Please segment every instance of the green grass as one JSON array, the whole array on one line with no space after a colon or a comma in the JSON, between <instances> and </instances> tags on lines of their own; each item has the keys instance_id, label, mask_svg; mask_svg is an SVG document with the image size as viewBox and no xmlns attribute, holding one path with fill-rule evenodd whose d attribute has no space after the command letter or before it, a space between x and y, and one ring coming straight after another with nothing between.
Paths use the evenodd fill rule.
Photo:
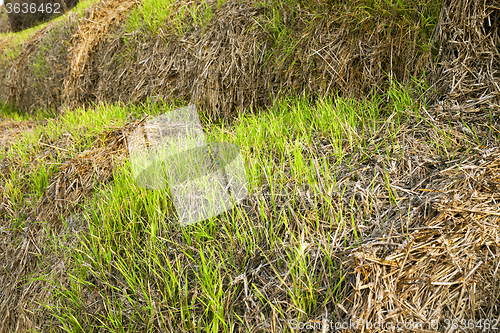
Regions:
<instances>
[{"instance_id":1,"label":"green grass","mask_svg":"<svg viewBox=\"0 0 500 333\"><path fill-rule=\"evenodd\" d=\"M173 0L164 1L160 0L143 0L139 6L132 11L128 18L127 25L127 32L132 32L144 27L149 34L158 34L160 29L164 29L164 33L171 33L182 36L189 28L200 26L205 26L213 17L213 12L228 0L219 0L211 5L205 0L199 0L192 2Z\"/></svg>"},{"instance_id":2,"label":"green grass","mask_svg":"<svg viewBox=\"0 0 500 333\"><path fill-rule=\"evenodd\" d=\"M273 314L281 318L291 317L306 320L329 304L340 301L345 286L343 266L333 257L326 238L332 237L325 224L341 236L346 250L363 244L363 221L356 219L354 211L361 209L353 197L343 197L345 188L338 187L337 168L343 163L354 169L357 163L351 161L353 153L366 147L383 125L396 131L414 111L415 101L407 90L394 84L387 96L374 96L362 101L340 98L312 102L303 98L285 98L264 113L241 115L231 124L204 124L208 140L234 143L240 146L245 162L250 194L257 206L254 213L242 205L217 217L184 228L176 223L173 205L168 192L142 189L135 185L128 162L116 166L111 184L97 184L92 198L83 208L79 221L86 226L71 247L54 233L49 243L55 252L59 251L69 267L63 279L39 278L51 284L57 301L45 304L51 317L67 332L107 331L112 332L149 331L153 329L204 332L231 332L234 325L245 325L245 321L231 305L251 293L267 319ZM110 127L123 125L131 115L140 119L145 113L160 114L176 106L160 102L141 106L99 105L86 110L78 109L48 120L46 124L23 136L8 152L0 154L0 159L17 158L26 171L2 176L4 190L11 199L15 213L2 216L14 228L26 227L26 208L38 201L62 162L89 148L92 142ZM274 302L266 288L255 281L245 287L245 282L234 282L258 253L263 257L261 264L283 284L282 289L290 303L287 307ZM67 135L71 136L73 145L65 152L44 158L33 168L33 163L45 148L39 142L55 144ZM378 144L380 157L397 151L398 142L388 135ZM310 270L315 261L310 246L317 246L322 253L321 270ZM98 313L89 309L88 293L103 306ZM328 278L331 284L325 297L316 289ZM386 173L387 189L393 203L397 205ZM336 205L345 201L351 208L345 212ZM304 206L304 193L309 193L311 200L308 207ZM5 108L2 115L11 116L16 114ZM336 200L326 192L339 192ZM447 131L441 128L437 133L446 136ZM324 140L330 149L319 145ZM264 188L268 198L261 196Z\"/></svg>"},{"instance_id":3,"label":"green grass","mask_svg":"<svg viewBox=\"0 0 500 333\"><path fill-rule=\"evenodd\" d=\"M66 266L61 278L50 274L30 277L25 283L42 280L55 297L40 302L47 312L50 331L83 332L136 332L140 331L233 332L238 325L250 330L241 310L245 306L260 310L256 315L263 319L277 318L303 321L316 318L327 307L342 302L347 286L345 267L333 253L363 245L368 221L377 209L373 196L365 207L349 194L340 170L354 171L364 162L376 160L385 165L407 153L398 136L411 118L429 128L423 138L442 158L455 158L458 143L470 150L470 142L458 142L453 127L435 123L424 113L425 101L396 82L390 82L386 95L373 94L362 100L339 97L313 101L307 98L293 97L281 98L267 110L253 114L241 114L230 123L204 123L207 140L233 143L240 147L245 162L249 191L249 200L222 215L184 228L177 223L169 191L156 191L139 188L134 182L129 161L116 165L110 183L98 183L88 201L83 202L78 214L62 219L66 229L77 228L77 233L54 233L46 220L47 248L51 254L62 259ZM31 116L47 119L47 123L22 136L7 152L0 152L0 161L16 161L16 167L0 177L0 184L10 207L0 218L5 227L21 231L29 226L28 218L62 165L86 150L111 127L125 125L131 116L140 118L146 114L157 115L176 108L178 103L148 102L143 105L128 106L101 104L91 108L72 110L58 116L38 113ZM367 33L383 18L398 17L385 28L401 38L416 35L416 47L430 53L430 36L437 21L440 6L427 1L361 0L334 4L345 9L336 20L348 20L354 32ZM271 38L274 54L265 55L269 61L277 61L280 68L301 68L295 57L305 36L296 32L295 26L306 25L305 35L314 35L316 23L329 17L333 9L324 3L291 0L255 3L264 12L256 21ZM126 27L128 34L141 30L153 35L162 32L181 36L193 28L206 26L223 3L144 0L129 15ZM5 56L14 57L15 46L48 23L18 34L2 36L13 41ZM382 185L392 205L398 207L398 199L386 169ZM0 115L9 119L26 120L31 118L3 105ZM35 68L42 77L47 67L41 53ZM71 144L46 155L47 145L58 146L67 139ZM414 81L418 95L429 88ZM79 12L94 1L79 3ZM382 229L388 226L384 217L379 223ZM376 187L375 174L369 190ZM422 132L416 125L412 134ZM349 180L358 176L348 173Z\"/></svg>"},{"instance_id":4,"label":"green grass","mask_svg":"<svg viewBox=\"0 0 500 333\"><path fill-rule=\"evenodd\" d=\"M250 330L241 314L244 306L260 309L256 315L262 318L291 318L303 321L316 318L328 306L342 301L347 285L345 268L333 253L358 247L365 242L368 221L377 209L373 196L365 209L355 196L348 196L344 179L355 180L355 170L363 163L378 163L389 167L394 157L402 158L413 151L399 137L408 122L415 124L408 133L425 142L442 159L454 159L460 153L482 143L475 128L463 120L463 126L472 133L473 142L457 138L455 128L435 122L427 112L425 100L396 82L390 82L386 95L373 94L362 100L339 97L313 101L299 97L284 97L267 110L240 115L230 123L203 123L208 140L233 143L240 147L244 158L249 190L249 201L224 214L188 227L178 225L169 191L146 190L135 185L129 161L115 166L113 179L108 183L98 183L88 201L84 202L78 214L62 219L66 229L77 228L76 234L55 233L47 220L41 222L47 229L47 248L50 255L61 257L67 267L61 279L56 275L32 276L23 283L40 280L53 292L53 299L39 301L46 310L50 331L85 332L136 332L140 331L231 332L240 324ZM180 104L148 101L143 105L120 105L100 104L90 108L72 110L58 116L44 111L26 116L5 105L0 107L0 118L20 120L44 119L48 122L25 134L6 152L0 151L0 163L13 165L8 172L0 174L0 184L8 209L0 215L1 227L22 231L30 226L31 208L38 204L63 163L92 148L92 143L113 127L125 125L132 117L141 119L145 114L157 115L173 109ZM417 34L415 46L429 52L431 33L437 21L439 4L427 1L363 0L344 13L343 19L352 20L352 30L367 34L380 17L398 17L387 29L402 34ZM129 16L126 30L130 33L142 28L150 35L161 31L182 35L192 26L205 26L224 1L208 5L203 1L191 2L144 0ZM285 67L298 65L293 60L302 36L294 35L294 25L301 24L298 13L305 7L309 14L304 16L311 35L316 21L324 19L329 7L310 1L290 1L256 3L265 11L258 21L276 44L277 61ZM2 37L12 39L12 48L6 49L6 56L13 58L16 46L45 25ZM384 192L394 207L401 200L392 186L389 168L382 173ZM35 64L40 76L46 75L46 65L41 53ZM429 88L414 79L416 94L422 96ZM47 145L59 147L67 139L71 144L46 155ZM77 10L81 12L94 1L81 2ZM380 221L380 228L387 228L386 217ZM376 187L374 174L368 192ZM273 279L268 288L265 278Z\"/></svg>"}]
</instances>

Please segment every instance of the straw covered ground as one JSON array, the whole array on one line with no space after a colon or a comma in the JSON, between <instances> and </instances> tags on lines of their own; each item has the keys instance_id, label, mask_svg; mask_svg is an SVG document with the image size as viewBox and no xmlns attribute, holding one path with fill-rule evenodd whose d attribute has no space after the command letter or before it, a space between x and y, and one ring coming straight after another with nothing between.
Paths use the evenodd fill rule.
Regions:
<instances>
[{"instance_id":1,"label":"straw covered ground","mask_svg":"<svg viewBox=\"0 0 500 333\"><path fill-rule=\"evenodd\" d=\"M40 28L24 41L13 40L2 52L0 97L5 101L0 126L0 300L1 332L210 332L286 332L291 331L400 332L492 332L500 327L500 238L499 55L497 50L499 7L494 1L445 0L437 2L348 1L343 2L167 2L162 13L142 21L153 1L102 1L87 9ZM197 104L206 136L212 141L225 141L240 145L247 169L249 195L241 204L223 215L185 228L177 225L169 193L138 188L133 182L126 148L128 135L145 119L191 102Z\"/></svg>"},{"instance_id":2,"label":"straw covered ground","mask_svg":"<svg viewBox=\"0 0 500 333\"><path fill-rule=\"evenodd\" d=\"M280 95L305 93L315 97L327 96L340 91L346 94L366 94L372 90L387 87L387 77L392 74L400 81L410 81L410 75L421 76L424 70L429 74L434 70L429 41L440 8L431 2L400 7L390 2L383 2L372 8L364 1L340 3L332 5L327 3L245 2L166 2L163 9L167 24L160 24L153 20L158 14L151 14L153 22L135 23L122 24L116 25L136 2L108 1L100 2L94 10L87 11L76 26L70 17L67 22L47 29L39 39L33 38L27 40L15 61L10 59L4 75L5 88L0 93L2 99L14 102L21 110L35 110L42 107L61 108L104 100L125 102L142 101L155 96L198 103L205 112L216 117L234 115L236 110L269 106L273 99ZM394 22L392 15L400 15L400 22ZM428 18L422 20L416 8ZM71 35L72 47L66 47Z\"/></svg>"},{"instance_id":3,"label":"straw covered ground","mask_svg":"<svg viewBox=\"0 0 500 333\"><path fill-rule=\"evenodd\" d=\"M315 131L314 143L302 146L286 154L278 148L260 154L270 163L260 186L254 185L252 194L235 212L185 231L176 224L169 205L152 192L142 193L130 184L130 171L119 166L127 159L123 140L137 121L118 127L112 125L99 137L88 139L89 149L74 153L75 142L71 139L81 128L60 135L60 141L44 137L45 128L39 128L30 152L19 153L22 157L4 157L1 167L4 173L20 174L3 183L1 215L4 219L2 264L5 268L2 309L3 329L54 329L74 316L73 332L81 324L85 332L101 325L108 331L115 331L108 316L121 319L114 324L128 330L209 331L217 321L222 331L230 330L223 323L238 331L287 331L294 323L330 320L341 323L357 319L369 322L436 323L445 328L448 320L498 319L498 216L498 149L495 137L480 136L480 146L473 132L457 130L462 124L427 120L427 114L436 110L422 108L423 116L401 114L402 122L391 119L373 123L370 136L354 128L340 140L341 155L337 150L339 142ZM33 162L47 160L58 165L43 178ZM244 156L256 166L260 155L247 151ZM288 149L304 140L298 132L299 140L285 139ZM244 151L259 147L248 142L241 145ZM149 315L138 310L150 306ZM99 187L107 184L112 190L103 190ZM32 193L21 197L17 191ZM42 177L41 185L32 182ZM100 263L109 255L111 261Z\"/></svg>"}]
</instances>

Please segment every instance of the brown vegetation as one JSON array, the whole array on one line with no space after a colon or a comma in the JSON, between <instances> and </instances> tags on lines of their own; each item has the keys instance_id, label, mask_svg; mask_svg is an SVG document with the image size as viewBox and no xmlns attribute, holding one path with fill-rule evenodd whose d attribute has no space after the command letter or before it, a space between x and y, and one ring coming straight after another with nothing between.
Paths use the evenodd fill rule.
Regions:
<instances>
[{"instance_id":1,"label":"brown vegetation","mask_svg":"<svg viewBox=\"0 0 500 333\"><path fill-rule=\"evenodd\" d=\"M70 70L65 78L63 95L65 99L65 106L75 106L79 105L77 102L81 85L81 79L86 71L86 66L89 66L89 60L92 55L95 48L104 36L106 36L110 28L123 19L126 14L137 4L137 0L126 0L122 1L103 1L88 13L88 18L80 21L77 32L73 37L73 45L69 52L68 56L70 63Z\"/></svg>"},{"instance_id":2,"label":"brown vegetation","mask_svg":"<svg viewBox=\"0 0 500 333\"><path fill-rule=\"evenodd\" d=\"M498 318L500 208L498 195L500 151L491 131L498 130L499 95L498 8L489 2L443 0L439 24L434 34L439 62L435 62L430 50L422 51L404 42L416 37L388 32L382 20L371 30L351 31L349 16L336 16L326 9L313 30L300 19L290 24L293 34L304 37L282 58L275 39L257 23L267 10L248 3L229 2L221 7L207 27L192 29L182 38L162 29L156 37L137 31L125 38L123 29L115 25L132 6L131 2L108 1L102 4L117 16L101 17L91 10L81 22L71 21L61 31L51 27L41 31L25 44L21 52L4 74L7 89L0 88L1 95L26 111L46 106L60 108L100 101L143 101L150 96L196 102L211 116L230 116L239 110L269 105L277 95L293 92L321 97L338 92L361 96L375 89L384 90L391 75L404 83L425 72L431 87L427 96L436 103L430 110L423 109L426 120L412 119L396 131L384 126L366 145L366 150L350 150L351 163L360 166L354 170L344 162L337 168L338 190L324 188L327 195L334 198L335 210L353 218L353 225L335 229L325 223L301 239L311 274L320 277L314 288L320 302L327 300L333 287L331 273L325 266L325 243L340 267L349 267L341 298L330 300L316 319L331 318L333 312L339 322L360 319L367 321L426 322L459 314L465 319ZM15 287L30 273L64 275L67 269L61 255L46 256L43 227L37 226L21 235L2 230L0 262L10 275L0 275L0 285L9 285L0 293L0 328L21 330L48 325L42 314L35 319L28 312L41 309L34 298L50 301L51 289L39 279L23 289ZM226 302L243 318L247 327L283 331L289 319L297 319L286 286L295 286L286 256L296 244L284 242L282 252L272 252L262 243L260 252L237 268L245 273L228 282ZM64 193L76 205L89 196L96 181L110 181L114 161L124 159L123 136L135 123L126 127L110 131L105 139L95 141L92 149L65 164L54 178L40 205L28 214L32 222L38 216L78 213L77 209L64 213L60 201ZM256 212L271 207L269 188L264 188L244 203L251 222L265 230L268 226ZM289 208L285 195L276 201L277 210L287 214L291 230L305 230L317 217L299 218L296 210ZM91 315L105 313L103 293L84 287L86 306L80 310ZM299 196L302 213L315 203L319 222L331 217L324 197L310 199L305 188ZM439 128L455 128L455 134L449 138L456 155L446 160L437 158L441 135ZM173 241L167 247L187 267L198 258L195 249L188 258L182 244ZM376 159L374 151L392 134L401 148L395 148L386 156ZM264 309L257 290L276 300L271 319L260 316ZM106 285L121 289L123 284L112 265L104 274L111 277ZM203 315L203 305L195 296L203 292L190 285L194 312ZM46 141L47 149L43 154L54 154L71 143ZM478 139L464 124L473 124L482 144L469 151L460 148ZM344 252L345 244L355 245L354 227L363 235L363 245ZM330 143L324 137L315 149L315 153L326 154ZM0 194L0 213L11 209L9 198ZM35 63L41 58L46 59L44 75L37 75ZM300 16L307 10L282 7L287 22L291 10ZM15 170L16 160L4 160L2 168ZM166 318L179 321L168 308L159 308ZM158 286L151 284L151 294L159 293ZM286 240L290 230L278 230ZM102 25L94 27L91 22L96 17ZM38 257L45 265L31 265ZM335 238L324 239L325 229ZM71 51L64 44L72 37ZM13 238L20 242L14 247L10 243ZM85 33L73 35L78 27ZM348 202L358 202L355 210Z\"/></svg>"},{"instance_id":3,"label":"brown vegetation","mask_svg":"<svg viewBox=\"0 0 500 333\"><path fill-rule=\"evenodd\" d=\"M66 47L58 48L77 31L74 24L46 33L42 39L28 41L11 69L4 74L4 81L10 91L0 91L1 97L14 103L24 111L48 106L60 109L65 107L103 101L137 102L156 97L189 101L198 104L206 113L216 117L233 115L237 110L257 108L269 105L277 96L292 93L320 97L338 93L365 96L373 90L381 92L387 87L390 74L402 82L409 82L412 75L419 77L425 71L430 78L435 69L431 52L409 42L418 38L419 31L409 30L405 36L394 22L391 9L382 16L368 16L361 27L356 24L356 13L348 12L348 4L324 5L316 8L280 6L282 22L273 26L272 9L249 2L227 2L219 9L213 4L214 18L205 26L194 25L183 35L173 33L168 26L152 36L145 27L127 35L124 27L110 27L112 34L99 36L99 43L95 45L97 30L81 38L72 38L72 50L80 49L86 52L79 55L78 64L85 70L76 82L67 65L75 60ZM47 75L40 77L35 73L33 64L40 58L47 59ZM77 24L85 32L90 26L90 12ZM102 3L119 9L121 2L107 1ZM57 44L49 50L32 44ZM409 18L414 25L421 20L416 13ZM306 18L315 16L314 25Z\"/></svg>"},{"instance_id":4,"label":"brown vegetation","mask_svg":"<svg viewBox=\"0 0 500 333\"><path fill-rule=\"evenodd\" d=\"M0 150L7 149L11 142L15 141L16 137L20 135L24 131L29 129L35 125L32 121L16 121L4 120L0 119Z\"/></svg>"},{"instance_id":5,"label":"brown vegetation","mask_svg":"<svg viewBox=\"0 0 500 333\"><path fill-rule=\"evenodd\" d=\"M116 25L135 2L104 1L78 22L70 19L65 26L50 26L26 42L17 58L2 65L0 97L14 103L23 111L46 107L58 109L100 101L142 102L151 97L184 100L199 104L204 111L214 116L229 116L238 110L266 106L279 95L293 93L321 97L338 93L365 96L374 89L383 93L391 76L403 83L411 83L412 77L421 78L425 72L425 79L431 88L428 92L432 101L445 100L488 106L498 104L498 97L496 37L498 33L497 8L486 3L478 6L475 2L443 1L439 23L432 38L434 50L414 42L423 38L417 30L404 31L393 23L392 11L387 16L367 17L359 27L356 23L356 14L345 10L348 5L324 6L311 11L308 7L292 8L285 5L280 9L286 34L277 35L281 30L270 29L268 9L249 3L228 2L218 10L214 7L214 17L206 27L194 26L183 36L162 28L154 37L142 29L126 35L125 28ZM304 21L308 15L317 15L315 24ZM419 24L420 16L409 16L412 24ZM459 28L463 16L469 21L465 29ZM71 52L67 45L68 40L72 43Z\"/></svg>"}]
</instances>

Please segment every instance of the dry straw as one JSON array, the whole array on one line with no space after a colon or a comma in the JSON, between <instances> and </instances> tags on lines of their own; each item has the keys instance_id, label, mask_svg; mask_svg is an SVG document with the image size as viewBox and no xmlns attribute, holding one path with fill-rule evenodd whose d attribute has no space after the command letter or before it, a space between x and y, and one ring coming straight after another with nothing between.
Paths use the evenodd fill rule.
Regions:
<instances>
[{"instance_id":1,"label":"dry straw","mask_svg":"<svg viewBox=\"0 0 500 333\"><path fill-rule=\"evenodd\" d=\"M41 221L46 220L54 221L59 219L61 216L68 217L73 213L79 210L86 199L91 198L97 185L109 182L112 178L116 165L122 163L128 155L126 145L126 137L128 132L136 126L134 122L123 127L109 130L103 138L96 139L92 145L92 148L83 152L74 158L68 160L62 164L58 173L51 181L44 196L38 205L37 214L37 220ZM46 145L47 149L52 150L65 150L65 148L59 147L52 145Z\"/></svg>"},{"instance_id":2,"label":"dry straw","mask_svg":"<svg viewBox=\"0 0 500 333\"><path fill-rule=\"evenodd\" d=\"M137 4L137 0L127 0L123 1L117 0L103 0L96 6L91 8L86 17L80 20L77 31L72 39L72 46L69 51L70 67L69 75L65 78L64 89L65 101L68 106L74 106L74 100L75 90L78 89L78 83L84 72L86 66L95 47L109 31L113 26L125 18L126 14Z\"/></svg>"},{"instance_id":3,"label":"dry straw","mask_svg":"<svg viewBox=\"0 0 500 333\"><path fill-rule=\"evenodd\" d=\"M214 17L204 26L195 24L190 14L180 23L187 27L179 34L172 25L161 26L156 34L149 33L146 26L130 32L115 23L123 19L135 5L134 1L103 1L87 13L77 26L70 22L59 30L52 29L45 39L51 39L49 51L43 48L29 52L29 56L15 60L18 64L5 74L6 81L13 91L7 97L22 109L31 110L48 105L59 108L103 101L137 102L156 97L189 101L198 104L207 115L218 117L230 117L238 111L268 106L276 98L286 93L307 94L317 98L338 93L364 96L374 89L380 92L387 88L388 76L392 75L402 82L409 82L412 75L420 77L424 70L431 76L435 70L430 51L421 49L413 42L419 38L418 31L412 28L405 35L396 24L390 11L381 16L368 16L360 26L356 22L358 13L352 12L350 3L334 5L318 4L316 10L303 6L292 7L281 2L264 5L252 2L226 2L219 8L216 2L179 2L179 6L189 7L191 11L200 10L200 17L209 5ZM41 58L46 58L47 76L37 77L34 64ZM71 49L56 47L60 41L69 41L68 32L72 34ZM412 15L410 27L420 23L419 15ZM276 23L273 18L278 11L282 21ZM21 74L14 76L15 68L21 68Z\"/></svg>"},{"instance_id":4,"label":"dry straw","mask_svg":"<svg viewBox=\"0 0 500 333\"><path fill-rule=\"evenodd\" d=\"M431 80L438 92L449 94L443 104L421 111L427 120L413 119L396 130L384 126L370 139L364 150L346 149L351 164L342 163L336 169L338 189L329 188L318 172L318 183L324 194L311 199L314 192L290 181L273 200L269 188L263 186L243 206L253 226L268 228L259 212L271 213L272 201L277 212L287 215L290 230L282 231L283 247L271 250L267 244L260 244L260 252L249 259L240 276L229 276L228 294L240 292L239 297L227 301L247 326L282 332L288 320L297 318L287 286L295 287L298 280L287 263L287 253L294 253L290 233L310 229L310 233L300 235L300 252L305 258L309 274L318 278L313 290L320 300L329 298L333 277L326 266L325 249L337 260L338 267L348 267L342 295L336 302L330 301L314 320L335 316L336 320L362 319L369 322L428 322L438 319L461 319L498 318L500 250L498 185L500 172L500 152L493 137L497 124L498 91L497 82L498 53L495 49L499 15L493 3L458 1L444 1L436 36L440 44L441 67L434 67L427 56L418 57L413 53L412 63L437 69ZM83 35L74 38L83 46L72 49L72 75L68 77L66 94L79 103L86 102L91 91L96 99L123 99L128 95L139 101L150 95L193 99L204 105L209 115L230 115L240 106L256 107L265 105L283 89L329 94L336 88L365 90L373 84L383 84L384 68L405 78L404 48L376 39L382 28L374 30L372 36L353 37L342 25L321 25L299 44L301 49L286 61L300 61L300 65L273 63L267 67L265 57L273 48L252 18L263 11L246 4L230 3L219 11L205 33L196 30L181 40L166 34L135 44L136 63L126 59L121 67L114 56L127 49L119 37L97 38L101 30L87 21L81 31L90 32L88 43ZM0 274L0 312L0 330L25 330L46 325L42 309L35 301L50 300L51 289L40 280L23 285L30 274L64 276L67 271L61 256L44 247L44 229L38 224L30 224L19 234L0 228L0 263L10 274ZM52 180L40 204L25 212L32 222L38 217L59 222L59 214L78 214L81 204L92 195L95 184L111 180L115 164L127 156L123 138L137 123L110 131L103 140L96 140L90 150L66 162ZM13 68L9 73L12 95L22 100L27 97L19 92L32 84ZM95 315L104 314L104 303L98 293L87 291L93 305L81 310ZM315 146L307 147L314 154L328 154L332 142L320 137ZM14 214L12 200L1 191L0 196L0 214ZM330 222L334 212L349 216L354 223L333 228ZM68 142L44 142L46 149L40 157L67 148ZM269 319L259 315L266 310L260 295L267 295L278 311L272 311ZM397 144L381 157L375 151L391 136ZM3 172L15 171L20 161L5 158L0 165ZM447 159L439 158L438 148L446 145L457 154ZM34 44L28 43L17 62L29 61L24 55L31 54ZM180 249L174 249L180 261L188 266L192 261ZM190 293L197 308L203 308L201 301L192 295L203 292L194 286ZM324 212L316 229L310 226L317 222L313 212ZM485 141L469 150L463 148L479 139ZM318 209L327 205L326 194L334 207L327 211ZM356 248L355 230L363 240L363 245ZM448 143L444 143L441 128L449 130ZM294 193L295 207L289 207L290 193ZM380 61L388 66L381 69L373 65ZM172 235L173 243L180 242L180 236ZM41 310L36 318L28 311ZM112 282L119 289L123 288L118 281ZM151 285L151 293L161 292ZM21 89L15 82L27 83ZM476 135L465 124L473 125ZM280 269L273 260L283 262ZM20 241L13 247L12 238Z\"/></svg>"},{"instance_id":5,"label":"dry straw","mask_svg":"<svg viewBox=\"0 0 500 333\"><path fill-rule=\"evenodd\" d=\"M500 89L498 81L498 74L500 55L498 51L498 30L500 14L498 4L493 1L447 0L443 2L439 21L435 34L434 39L439 46L439 53L438 57L441 61L439 70L436 74L436 87L439 92L446 94L448 99L457 101L461 104L473 102L480 105L498 107L498 98L500 94Z\"/></svg>"},{"instance_id":6,"label":"dry straw","mask_svg":"<svg viewBox=\"0 0 500 333\"><path fill-rule=\"evenodd\" d=\"M440 320L440 326L445 324L444 319L463 319L496 318L497 313L499 284L498 271L500 260L498 253L500 244L499 223L500 212L498 192L498 183L500 150L496 149L469 157L465 163L451 163L437 174L436 180L424 187L417 186L406 192L407 199L425 197L425 193L436 193L432 209L433 213L426 218L410 219L383 242L369 243L351 253L350 265L355 276L352 293L347 304L350 316L374 323L381 320L387 322L418 322L429 323Z\"/></svg>"},{"instance_id":7,"label":"dry straw","mask_svg":"<svg viewBox=\"0 0 500 333\"><path fill-rule=\"evenodd\" d=\"M51 287L43 280L31 281L28 286L24 285L30 276L48 277L52 275L63 278L67 268L61 255L53 252L47 247L48 232L61 232L61 217L65 217L68 224L76 219L87 199L91 198L97 184L104 184L111 181L116 164L121 163L127 155L125 141L126 133L135 127L135 122L123 127L111 129L101 138L96 139L90 149L63 163L58 171L51 180L42 198L37 202L25 202L22 208L15 204L15 200L5 188L6 183L0 183L0 219L6 215L19 217L25 223L20 232L15 232L5 226L0 226L0 264L8 274L0 274L0 284L5 287L0 291L0 326L0 332L11 331L24 332L47 324L42 313L46 311L39 302L47 301L53 296ZM42 161L48 156L61 154L68 156L73 143L68 138L53 142L40 139L41 151L37 153L34 161ZM12 172L30 174L37 165L33 162L29 169L21 168L19 159L5 157L0 163L0 171L5 174ZM72 226L81 231L82 225ZM31 311L38 311L35 318Z\"/></svg>"}]
</instances>

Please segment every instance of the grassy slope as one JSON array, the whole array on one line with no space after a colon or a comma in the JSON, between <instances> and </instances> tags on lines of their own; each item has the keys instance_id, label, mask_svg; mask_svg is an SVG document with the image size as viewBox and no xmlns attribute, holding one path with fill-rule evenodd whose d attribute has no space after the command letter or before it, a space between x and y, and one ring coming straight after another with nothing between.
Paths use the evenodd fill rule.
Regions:
<instances>
[{"instance_id":1,"label":"grassy slope","mask_svg":"<svg viewBox=\"0 0 500 333\"><path fill-rule=\"evenodd\" d=\"M251 193L244 203L228 213L190 227L178 227L167 193L142 189L135 186L126 160L114 169L112 178L97 184L92 196L75 215L63 214L62 228L50 223L36 234L45 254L38 264L39 270L24 282L37 281L52 292L55 298L43 300L45 319L38 318L36 326L44 332L59 327L72 332L85 331L134 332L151 330L217 332L258 325L277 325L276 330L286 329L288 320L305 320L317 318L325 307L335 309L336 302L344 305L350 292L342 262L334 253L358 246L371 239L371 230L388 228L375 225L368 211L361 221L338 206L339 200L356 205L340 178L364 163L353 157L385 127L388 134L368 159L388 160L398 149L397 132L405 118L405 110L418 109L405 90L397 88L390 94L391 103L382 111L379 97L365 101L346 100L326 101L313 105L302 99L284 100L260 115L241 116L231 125L205 125L209 139L238 144L242 148ZM2 185L11 206L2 213L3 226L13 233L35 229L32 220L36 215L32 208L46 195L47 188L63 163L90 148L93 141L108 129L125 124L131 115L139 118L152 111L150 106L128 108L103 104L90 110L73 110L62 117L49 119L48 123L21 138L0 160L11 162L10 174L2 176ZM447 137L455 137L453 128L439 128L437 137L427 137L428 146L445 158L449 158L460 149ZM172 106L157 103L152 113L157 114L170 110ZM389 110L400 116L386 120L379 115ZM47 145L61 147L58 152L47 153ZM71 145L60 146L67 136L71 138ZM388 178L386 194L392 196ZM259 309L259 314L251 316L252 309ZM372 201L368 210L377 209ZM65 263L54 266L54 261Z\"/></svg>"},{"instance_id":2,"label":"grassy slope","mask_svg":"<svg viewBox=\"0 0 500 333\"><path fill-rule=\"evenodd\" d=\"M240 146L246 163L250 194L244 203L228 213L183 229L175 223L168 193L141 189L135 186L126 159L116 164L110 177L101 182L97 181L89 199L72 208L51 220L36 220L41 210L38 204L47 195L47 190L66 162L93 148L98 139L135 118L139 119L146 114L159 114L176 107L169 103L150 103L136 106L102 105L87 109L77 109L58 116L40 113L48 122L25 134L6 152L0 152L3 173L0 177L2 192L1 229L19 244L33 231L31 266L26 268L31 275L18 282L18 290L31 287L31 294L13 299L33 314L11 311L10 320L24 320L25 327L36 331L103 332L183 331L188 332L230 332L260 327L265 331L282 331L288 328L286 320L319 319L327 307L331 319L343 318L337 304L347 308L352 291L343 262L336 254L356 247L372 239L375 231L387 232L388 223L372 220L378 205L372 201L363 209L343 181L356 176L351 172L369 161L378 161L389 170L392 162L405 152L397 138L406 122L427 123L420 113L426 105L412 97L410 91L393 84L387 94L360 100L342 98L322 100L312 103L306 98L288 97L276 102L270 109L251 115L240 115L230 124L204 124L208 137L213 140L235 143ZM445 125L432 128L421 138L437 158L450 159L459 151L480 143L458 137L454 129ZM131 32L141 21L141 15L151 14L160 3L148 1L143 13L135 12L129 21ZM397 205L398 197L387 176L385 195ZM11 119L27 119L5 107L1 115ZM5 261L3 266L14 271L25 268L14 261ZM162 18L156 18L146 21L154 32ZM10 281L8 272L2 275L2 282ZM382 2L373 2L375 10ZM25 258L16 253L12 258Z\"/></svg>"},{"instance_id":3,"label":"grassy slope","mask_svg":"<svg viewBox=\"0 0 500 333\"><path fill-rule=\"evenodd\" d=\"M245 267L259 248L267 256L286 245L285 254L294 258L296 247L300 249L299 234L293 233L288 241L283 240L283 226L302 221L289 221L285 218L269 218L278 215L277 211L265 211L263 207L251 218L244 209L238 209L229 216L222 216L189 228L181 228L168 222L172 212L166 193L145 190L135 187L127 164L116 170L114 180L96 190L90 216L81 217L77 223L86 225L89 233L78 239L76 248L66 254L65 262L70 263L70 269L61 280L52 281L61 303L51 309L50 313L64 323L69 331L78 331L81 324L96 325L99 321L111 331L121 329L142 331L152 327L168 329L168 325L189 330L196 327L203 330L229 328L238 318L223 310L226 304L239 298L242 291L229 286L227 281L244 273ZM271 193L279 191L293 180L298 188L303 174L313 174L314 170L303 165L301 145L310 145L311 134L338 138L333 143L340 147L346 134L338 124L327 117L320 118L320 112L299 102L293 103L292 113L288 111L288 105L284 103L271 112L258 117L241 118L232 129L214 126L209 132L210 137L239 144L250 167L247 171L252 196L265 184L271 185ZM25 149L29 146L33 158L46 148L36 144L46 134L45 142L57 142L63 133L69 133L77 143L72 149L81 150L88 148L87 133L82 133L79 128L92 128L99 134L99 129L108 127L111 121L123 124L127 114L140 111L107 106L85 111L83 119L81 110L69 113L62 120L51 120L48 124L22 139L8 151L11 156L26 156L18 170L30 170L29 174L13 173L4 186L9 197L19 199L13 202L12 211L20 212L35 204L43 194L49 180L61 162L77 153L50 159L37 168L32 168L32 158L26 155ZM108 311L101 313L81 310L88 301L80 296L82 287L97 292ZM289 297L295 304L296 309L309 313L317 306L314 293L304 298L298 290L288 289ZM357 108L345 108L326 103L319 108L330 117L352 118L350 126L361 110ZM335 149L331 155L322 153L325 177L331 177L335 161L343 157L342 149ZM294 279L308 273L306 267L295 259L289 262L285 261L277 265L292 265ZM25 228L25 216L5 216L17 228ZM133 321L120 313L131 306L138 309ZM124 297L122 302L107 296L107 286ZM185 299L196 290L200 295L190 308ZM31 190L14 194L28 178ZM313 226L301 226L306 235L318 233ZM332 273L337 271L339 288L343 274L338 267L331 266ZM56 249L63 244L55 234L51 241ZM186 269L196 263L202 266L190 274ZM292 207L298 205L291 192L289 199ZM320 276L309 275L310 283L316 283ZM159 323L146 324L160 314ZM47 173L45 168L48 163L56 163ZM119 276L120 286L109 280ZM315 129L308 126L309 120L317 124ZM266 306L270 300L263 297L260 301ZM270 204L275 205L273 194ZM163 112L169 108L159 107ZM321 238L328 236L320 233Z\"/></svg>"}]
</instances>

